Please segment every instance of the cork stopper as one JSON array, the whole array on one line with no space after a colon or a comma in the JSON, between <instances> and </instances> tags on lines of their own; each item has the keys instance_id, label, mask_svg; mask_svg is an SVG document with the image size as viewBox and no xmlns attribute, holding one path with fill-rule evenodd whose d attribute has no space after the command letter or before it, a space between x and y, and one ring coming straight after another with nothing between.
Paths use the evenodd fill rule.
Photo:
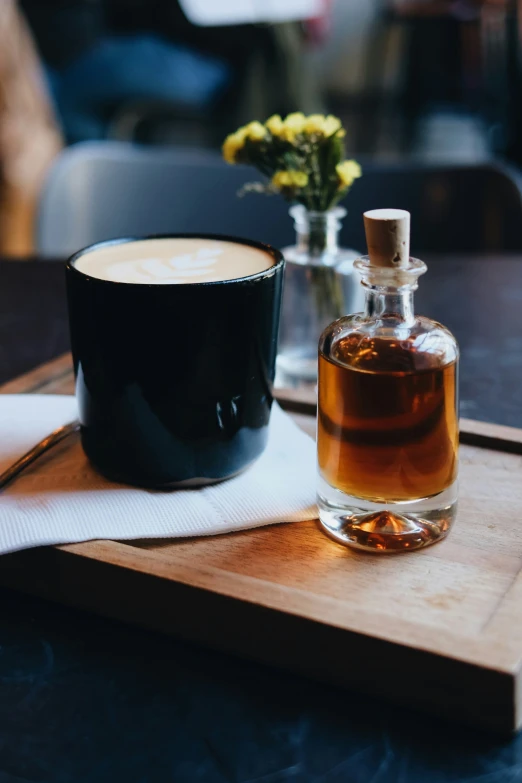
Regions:
<instances>
[{"instance_id":1,"label":"cork stopper","mask_svg":"<svg viewBox=\"0 0 522 783\"><path fill-rule=\"evenodd\" d=\"M364 212L364 221L369 257L372 266L386 268L405 269L409 267L410 238L410 213L404 210L394 209L378 209Z\"/></svg>"}]
</instances>

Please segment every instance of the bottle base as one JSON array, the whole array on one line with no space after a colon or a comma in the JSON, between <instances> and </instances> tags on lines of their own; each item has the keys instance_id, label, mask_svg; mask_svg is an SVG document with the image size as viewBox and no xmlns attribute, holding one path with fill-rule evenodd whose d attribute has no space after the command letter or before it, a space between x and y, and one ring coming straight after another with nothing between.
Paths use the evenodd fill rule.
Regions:
<instances>
[{"instance_id":1,"label":"bottle base","mask_svg":"<svg viewBox=\"0 0 522 783\"><path fill-rule=\"evenodd\" d=\"M457 481L441 493L431 497L405 502L386 503L366 501L346 494L336 489L320 478L317 498L320 523L325 533L338 543L363 551L379 553L397 553L417 550L441 541L448 535L456 514L458 485Z\"/></svg>"}]
</instances>

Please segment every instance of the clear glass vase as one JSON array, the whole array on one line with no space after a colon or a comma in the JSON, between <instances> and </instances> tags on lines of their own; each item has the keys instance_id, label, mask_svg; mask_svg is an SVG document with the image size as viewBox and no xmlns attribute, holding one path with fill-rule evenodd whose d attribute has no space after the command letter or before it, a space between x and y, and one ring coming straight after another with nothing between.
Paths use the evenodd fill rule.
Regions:
<instances>
[{"instance_id":1,"label":"clear glass vase","mask_svg":"<svg viewBox=\"0 0 522 783\"><path fill-rule=\"evenodd\" d=\"M353 269L353 261L362 255L355 250L339 248L338 237L342 219L346 214L346 210L338 207L325 212L308 211L303 205L296 205L289 210L294 219L297 236L297 245L283 249L286 265L276 377L276 385L294 387L317 383L317 349L319 337L326 326L334 320L343 316L363 309L364 296Z\"/></svg>"}]
</instances>

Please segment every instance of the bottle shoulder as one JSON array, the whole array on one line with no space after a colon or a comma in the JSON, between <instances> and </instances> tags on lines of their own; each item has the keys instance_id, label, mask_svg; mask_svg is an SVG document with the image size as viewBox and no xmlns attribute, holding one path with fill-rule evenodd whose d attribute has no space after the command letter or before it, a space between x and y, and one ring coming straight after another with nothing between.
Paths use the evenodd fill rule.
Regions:
<instances>
[{"instance_id":1,"label":"bottle shoulder","mask_svg":"<svg viewBox=\"0 0 522 783\"><path fill-rule=\"evenodd\" d=\"M459 356L458 344L452 333L441 324L426 317L418 316L408 323L394 317L368 318L359 313L341 318L328 326L321 336L319 344L320 353L328 360L340 365L369 372L416 372L442 367L457 361Z\"/></svg>"}]
</instances>

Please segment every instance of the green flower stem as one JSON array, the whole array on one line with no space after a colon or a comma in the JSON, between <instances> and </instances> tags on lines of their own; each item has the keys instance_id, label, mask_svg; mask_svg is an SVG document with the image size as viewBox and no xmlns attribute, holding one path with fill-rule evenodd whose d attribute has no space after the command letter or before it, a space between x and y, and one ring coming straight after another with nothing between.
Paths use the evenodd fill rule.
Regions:
<instances>
[{"instance_id":1,"label":"green flower stem","mask_svg":"<svg viewBox=\"0 0 522 783\"><path fill-rule=\"evenodd\" d=\"M319 257L327 250L327 234L325 226L324 218L316 219L310 217L309 224L308 246L310 257Z\"/></svg>"},{"instance_id":2,"label":"green flower stem","mask_svg":"<svg viewBox=\"0 0 522 783\"><path fill-rule=\"evenodd\" d=\"M317 311L320 321L327 323L341 317L345 314L344 297L340 278L334 267L322 266L312 266L311 271L310 278Z\"/></svg>"},{"instance_id":3,"label":"green flower stem","mask_svg":"<svg viewBox=\"0 0 522 783\"><path fill-rule=\"evenodd\" d=\"M327 233L325 225L325 218L314 219L310 217L309 224L308 247L310 258L319 260L319 264L311 265L310 278L317 310L320 320L334 320L344 315L344 294L341 279L334 267L321 263L322 257L327 250Z\"/></svg>"}]
</instances>

